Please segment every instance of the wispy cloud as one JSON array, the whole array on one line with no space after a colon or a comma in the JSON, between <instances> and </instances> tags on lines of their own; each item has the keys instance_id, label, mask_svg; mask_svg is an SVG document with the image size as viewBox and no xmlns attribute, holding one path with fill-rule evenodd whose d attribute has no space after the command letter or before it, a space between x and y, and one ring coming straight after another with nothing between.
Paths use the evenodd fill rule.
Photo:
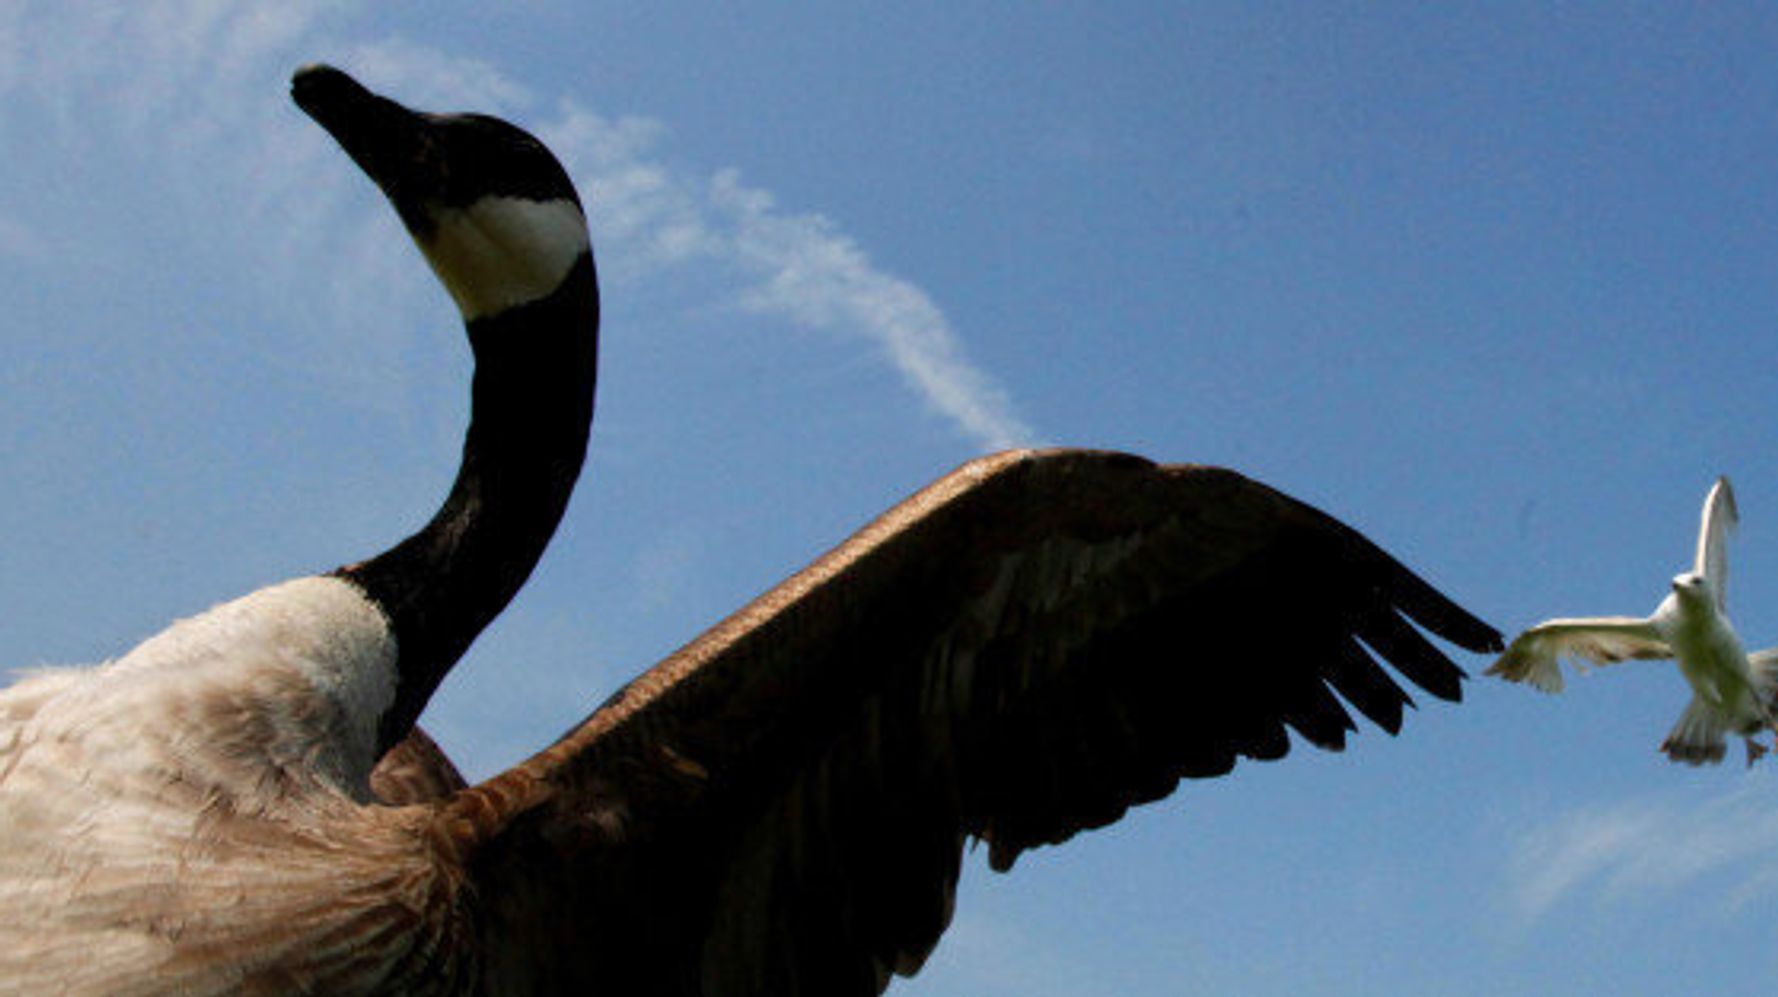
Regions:
<instances>
[{"instance_id":1,"label":"wispy cloud","mask_svg":"<svg viewBox=\"0 0 1778 997\"><path fill-rule=\"evenodd\" d=\"M1692 909L1738 910L1748 904L1778 898L1778 811L1769 786L1762 783L1715 796L1692 792L1681 795L1579 807L1528 828L1517 837L1506 870L1509 895L1518 915L1530 921L1583 898L1611 906L1681 904Z\"/></svg>"},{"instance_id":2,"label":"wispy cloud","mask_svg":"<svg viewBox=\"0 0 1778 997\"><path fill-rule=\"evenodd\" d=\"M873 265L865 251L824 215L783 211L772 193L743 184L738 170L723 168L705 176L674 169L652 157L667 131L659 122L635 118L610 121L566 100L557 119L540 128L553 144L576 161L591 164L587 186L596 193L599 232L632 252L618 273L637 277L699 260L721 261L743 277L738 299L751 310L782 315L804 328L871 339L917 395L983 447L997 448L1028 443L1037 435L1019 418L1007 393L967 359L962 344L938 305L920 288Z\"/></svg>"},{"instance_id":3,"label":"wispy cloud","mask_svg":"<svg viewBox=\"0 0 1778 997\"><path fill-rule=\"evenodd\" d=\"M152 148L168 168L153 181L197 202L220 183L254 206L255 225L278 232L271 250L294 271L328 273L329 297L362 328L411 329L399 316L432 305L417 268L389 264L387 213L345 182L348 172L319 165L327 143L292 113L270 114L290 69L318 53L331 53L371 83L425 107L471 107L518 115L554 145L595 199L593 215L608 280L681 280L684 267L715 268L737 304L806 329L869 340L921 401L981 447L1000 447L1033 439L1004 390L972 362L938 304L918 287L880 268L828 217L784 210L770 192L745 186L731 167L699 168L676 163L662 152L670 130L657 121L601 115L573 97L542 98L499 67L396 38L340 47L334 33L351 6L151 0L129 6L27 2L0 7L0 39L15 39L0 75L0 96L25 99L48 120L57 140L78 151L100 123ZM326 356L348 357L379 346L360 340L331 344ZM30 229L21 221L0 234L0 251L16 251L6 236ZM318 286L311 276L290 286ZM367 321L368 301L381 311Z\"/></svg>"},{"instance_id":4,"label":"wispy cloud","mask_svg":"<svg viewBox=\"0 0 1778 997\"><path fill-rule=\"evenodd\" d=\"M726 220L734 259L765 279L746 294L746 303L759 310L782 312L806 327L824 330L852 330L876 340L913 389L975 439L993 448L1029 441L1035 434L1015 416L1008 396L964 358L961 345L938 306L918 287L874 267L860 246L819 215L786 215L778 210L770 193L742 185L735 171L717 173L711 186L712 202Z\"/></svg>"}]
</instances>

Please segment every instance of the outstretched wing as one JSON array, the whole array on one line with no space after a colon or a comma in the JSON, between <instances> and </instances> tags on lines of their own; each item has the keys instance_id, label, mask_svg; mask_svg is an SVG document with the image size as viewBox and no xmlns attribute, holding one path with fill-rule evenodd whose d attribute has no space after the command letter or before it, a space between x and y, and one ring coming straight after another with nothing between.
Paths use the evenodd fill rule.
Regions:
<instances>
[{"instance_id":1,"label":"outstretched wing","mask_svg":"<svg viewBox=\"0 0 1778 997\"><path fill-rule=\"evenodd\" d=\"M517 947L542 960L540 991L849 997L879 993L891 973L913 973L947 925L965 839L986 841L992 867L1007 870L1021 851L1114 821L1131 805L1168 795L1180 777L1221 775L1241 756L1272 760L1288 752L1290 727L1316 746L1338 750L1354 725L1336 693L1393 734L1409 699L1371 653L1437 697L1458 699L1461 672L1407 621L1473 650L1498 649L1499 636L1344 524L1226 469L1157 465L1125 454L1016 451L972 462L929 487L641 676L549 750L456 797L440 812L490 909L492 964Z\"/></svg>"},{"instance_id":2,"label":"outstretched wing","mask_svg":"<svg viewBox=\"0 0 1778 997\"><path fill-rule=\"evenodd\" d=\"M1738 511L1730 482L1726 476L1716 480L1704 503L1695 561L1694 571L1707 579L1714 594L1719 612L1726 610L1727 552L1727 539L1738 523Z\"/></svg>"},{"instance_id":3,"label":"outstretched wing","mask_svg":"<svg viewBox=\"0 0 1778 997\"><path fill-rule=\"evenodd\" d=\"M1601 665L1632 659L1659 659L1673 657L1673 651L1649 619L1628 617L1552 619L1526 630L1513 641L1506 651L1486 672L1516 682L1526 682L1545 692L1558 693L1565 687L1558 659L1579 659Z\"/></svg>"}]
</instances>

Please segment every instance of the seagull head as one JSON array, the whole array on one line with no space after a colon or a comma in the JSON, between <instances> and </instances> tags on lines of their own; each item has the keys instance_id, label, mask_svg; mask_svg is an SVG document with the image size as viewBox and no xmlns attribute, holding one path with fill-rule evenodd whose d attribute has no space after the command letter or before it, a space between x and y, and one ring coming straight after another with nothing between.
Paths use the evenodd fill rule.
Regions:
<instances>
[{"instance_id":1,"label":"seagull head","mask_svg":"<svg viewBox=\"0 0 1778 997\"><path fill-rule=\"evenodd\" d=\"M1672 586L1675 595L1683 601L1692 602L1707 602L1711 597L1709 582L1698 572L1685 572L1673 577Z\"/></svg>"}]
</instances>

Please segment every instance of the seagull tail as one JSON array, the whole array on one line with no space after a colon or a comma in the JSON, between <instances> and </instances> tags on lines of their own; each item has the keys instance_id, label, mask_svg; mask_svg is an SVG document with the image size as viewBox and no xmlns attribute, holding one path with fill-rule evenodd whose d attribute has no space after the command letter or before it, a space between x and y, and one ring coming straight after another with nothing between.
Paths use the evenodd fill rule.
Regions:
<instances>
[{"instance_id":1,"label":"seagull tail","mask_svg":"<svg viewBox=\"0 0 1778 997\"><path fill-rule=\"evenodd\" d=\"M1720 763L1726 752L1726 730L1720 712L1694 696L1659 749L1674 762L1695 766Z\"/></svg>"}]
</instances>

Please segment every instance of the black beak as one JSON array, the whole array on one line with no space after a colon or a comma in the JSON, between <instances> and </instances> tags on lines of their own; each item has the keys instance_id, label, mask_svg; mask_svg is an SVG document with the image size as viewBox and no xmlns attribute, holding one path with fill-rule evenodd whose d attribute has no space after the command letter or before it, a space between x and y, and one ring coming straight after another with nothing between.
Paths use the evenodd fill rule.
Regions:
<instances>
[{"instance_id":1,"label":"black beak","mask_svg":"<svg viewBox=\"0 0 1778 997\"><path fill-rule=\"evenodd\" d=\"M294 102L332 136L362 170L378 184L411 228L421 217L416 203L438 185L431 134L425 117L370 91L341 70L325 65L309 65L298 70L292 77L291 92Z\"/></svg>"}]
</instances>

